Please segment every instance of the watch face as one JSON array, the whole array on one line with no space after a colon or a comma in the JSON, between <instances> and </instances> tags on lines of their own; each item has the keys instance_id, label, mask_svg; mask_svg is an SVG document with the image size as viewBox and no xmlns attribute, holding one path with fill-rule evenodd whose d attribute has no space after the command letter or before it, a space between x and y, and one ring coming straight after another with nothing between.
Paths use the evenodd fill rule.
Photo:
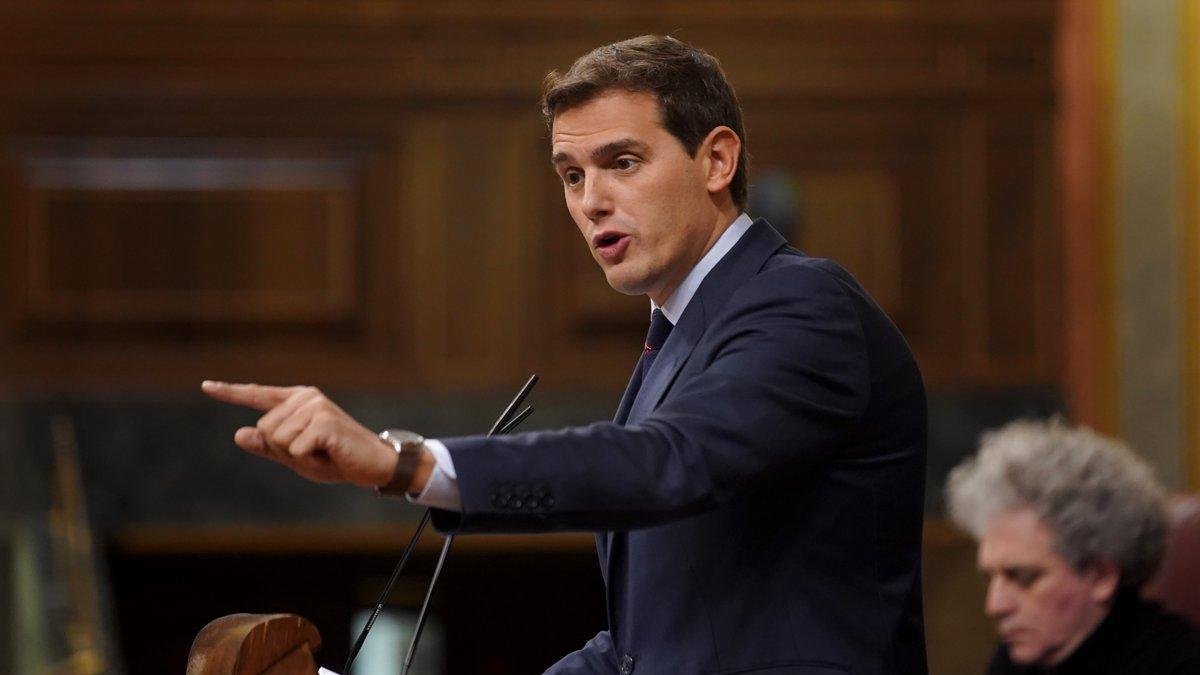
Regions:
<instances>
[{"instance_id":1,"label":"watch face","mask_svg":"<svg viewBox=\"0 0 1200 675\"><path fill-rule=\"evenodd\" d=\"M424 442L424 438L420 435L411 431L399 429L388 429L380 434L381 438L386 441L404 444L409 443L420 443Z\"/></svg>"}]
</instances>

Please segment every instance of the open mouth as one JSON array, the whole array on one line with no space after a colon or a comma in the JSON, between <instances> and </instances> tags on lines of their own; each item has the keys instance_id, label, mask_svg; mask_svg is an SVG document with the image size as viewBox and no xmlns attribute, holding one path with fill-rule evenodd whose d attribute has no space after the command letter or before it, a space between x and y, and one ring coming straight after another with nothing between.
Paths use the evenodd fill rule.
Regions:
<instances>
[{"instance_id":1,"label":"open mouth","mask_svg":"<svg viewBox=\"0 0 1200 675\"><path fill-rule=\"evenodd\" d=\"M600 257L609 263L614 264L621 260L629 243L629 236L619 232L605 232L596 236L593 241L596 250Z\"/></svg>"},{"instance_id":2,"label":"open mouth","mask_svg":"<svg viewBox=\"0 0 1200 675\"><path fill-rule=\"evenodd\" d=\"M596 241L597 248L606 248L616 243L621 239L623 235L616 233L608 233L600 236Z\"/></svg>"}]
</instances>

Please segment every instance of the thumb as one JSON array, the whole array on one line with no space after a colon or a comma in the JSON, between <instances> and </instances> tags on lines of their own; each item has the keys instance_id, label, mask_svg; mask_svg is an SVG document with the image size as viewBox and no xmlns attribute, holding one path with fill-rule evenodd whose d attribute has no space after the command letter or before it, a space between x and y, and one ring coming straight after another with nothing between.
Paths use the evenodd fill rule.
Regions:
<instances>
[{"instance_id":1,"label":"thumb","mask_svg":"<svg viewBox=\"0 0 1200 675\"><path fill-rule=\"evenodd\" d=\"M261 432L256 427L240 427L235 434L234 439L235 444L244 450L255 454L264 455L269 455L269 449Z\"/></svg>"}]
</instances>

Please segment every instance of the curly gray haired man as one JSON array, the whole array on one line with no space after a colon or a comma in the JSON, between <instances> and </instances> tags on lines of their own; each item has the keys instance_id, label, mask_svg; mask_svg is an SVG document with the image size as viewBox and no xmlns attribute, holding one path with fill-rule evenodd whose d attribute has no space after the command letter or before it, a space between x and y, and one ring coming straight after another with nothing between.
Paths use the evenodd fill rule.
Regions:
<instances>
[{"instance_id":1,"label":"curly gray haired man","mask_svg":"<svg viewBox=\"0 0 1200 675\"><path fill-rule=\"evenodd\" d=\"M982 437L978 454L952 470L946 488L951 518L979 541L977 564L989 580L984 610L997 621L1001 641L989 667L989 675L1013 673L1200 673L1200 635L1187 623L1138 598L1138 592L1158 569L1164 550L1167 521L1164 493L1148 466L1125 445L1085 428L1072 428L1059 421L1017 421Z\"/></svg>"}]
</instances>

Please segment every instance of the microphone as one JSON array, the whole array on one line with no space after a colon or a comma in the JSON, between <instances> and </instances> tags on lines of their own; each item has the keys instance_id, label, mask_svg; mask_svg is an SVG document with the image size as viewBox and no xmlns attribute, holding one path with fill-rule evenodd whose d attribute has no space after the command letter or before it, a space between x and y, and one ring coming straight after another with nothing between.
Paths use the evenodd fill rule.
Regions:
<instances>
[{"instance_id":1,"label":"microphone","mask_svg":"<svg viewBox=\"0 0 1200 675\"><path fill-rule=\"evenodd\" d=\"M431 518L431 509L427 508L405 548L374 608L353 646L343 669L344 675L351 675L351 665L364 644L367 635L383 609L387 599L392 593L394 586ZM426 619L432 595L455 537L452 533L445 539L419 613L412 638L400 674L407 675L415 654ZM487 436L502 435L510 432L533 413L533 406L528 406L513 417L513 411L517 409L538 381L538 376L534 373L527 381L497 419L489 431Z\"/></svg>"}]
</instances>

